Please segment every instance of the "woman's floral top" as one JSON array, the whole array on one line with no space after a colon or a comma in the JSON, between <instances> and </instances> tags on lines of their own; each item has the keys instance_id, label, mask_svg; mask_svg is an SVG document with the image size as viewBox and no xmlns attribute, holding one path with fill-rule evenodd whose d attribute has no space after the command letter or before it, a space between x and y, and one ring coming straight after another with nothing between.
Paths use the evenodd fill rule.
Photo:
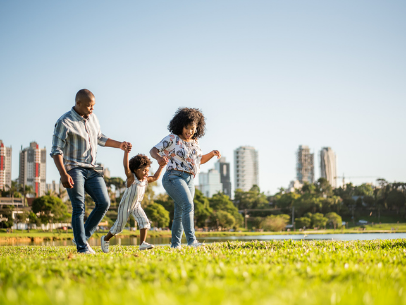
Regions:
<instances>
[{"instance_id":1,"label":"woman's floral top","mask_svg":"<svg viewBox=\"0 0 406 305\"><path fill-rule=\"evenodd\" d=\"M167 170L179 170L184 171L197 175L200 171L200 165L202 154L199 144L197 140L193 140L189 142L183 141L178 135L170 134L163 139L155 146L158 150L161 157L166 156L169 161L167 165Z\"/></svg>"}]
</instances>

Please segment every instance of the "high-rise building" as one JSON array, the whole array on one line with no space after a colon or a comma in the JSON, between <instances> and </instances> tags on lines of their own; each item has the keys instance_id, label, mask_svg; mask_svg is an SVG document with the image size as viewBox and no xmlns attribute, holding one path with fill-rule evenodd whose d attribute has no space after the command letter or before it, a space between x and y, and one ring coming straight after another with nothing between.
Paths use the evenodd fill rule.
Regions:
<instances>
[{"instance_id":1,"label":"high-rise building","mask_svg":"<svg viewBox=\"0 0 406 305\"><path fill-rule=\"evenodd\" d=\"M223 187L221 182L220 181L220 173L215 169L210 169L207 173L201 172L199 175L199 188L203 195L210 198L211 197L218 192L221 192Z\"/></svg>"},{"instance_id":2,"label":"high-rise building","mask_svg":"<svg viewBox=\"0 0 406 305\"><path fill-rule=\"evenodd\" d=\"M312 183L314 182L314 154L309 152L310 151L309 147L304 145L300 145L297 154L297 164L296 168L297 172L297 180L301 183L307 182Z\"/></svg>"},{"instance_id":3,"label":"high-rise building","mask_svg":"<svg viewBox=\"0 0 406 305\"><path fill-rule=\"evenodd\" d=\"M220 181L222 184L222 191L223 193L231 198L231 182L230 167L230 163L226 162L226 158L225 157L221 157L215 164L215 168L220 174Z\"/></svg>"},{"instance_id":4,"label":"high-rise building","mask_svg":"<svg viewBox=\"0 0 406 305\"><path fill-rule=\"evenodd\" d=\"M253 185L259 185L258 157L258 153L253 147L249 146L242 146L234 150L234 171L235 189L241 189L244 191L249 191Z\"/></svg>"},{"instance_id":5,"label":"high-rise building","mask_svg":"<svg viewBox=\"0 0 406 305\"><path fill-rule=\"evenodd\" d=\"M12 148L10 147L6 147L1 139L0 142L0 190L7 189L7 187L11 187L11 178L12 170L11 172L12 166L11 168L12 162Z\"/></svg>"},{"instance_id":6,"label":"high-rise building","mask_svg":"<svg viewBox=\"0 0 406 305\"><path fill-rule=\"evenodd\" d=\"M24 149L21 148L20 155L19 182L20 184L24 186L28 185L32 186L34 192L39 196L43 196L46 191L46 148L41 149L36 142L31 142L29 147Z\"/></svg>"},{"instance_id":7,"label":"high-rise building","mask_svg":"<svg viewBox=\"0 0 406 305\"><path fill-rule=\"evenodd\" d=\"M336 156L333 150L329 147L323 147L321 151L320 152L320 168L321 172L320 176L327 179L327 180L334 189L336 186L336 182L335 178L337 174L336 163Z\"/></svg>"}]
</instances>

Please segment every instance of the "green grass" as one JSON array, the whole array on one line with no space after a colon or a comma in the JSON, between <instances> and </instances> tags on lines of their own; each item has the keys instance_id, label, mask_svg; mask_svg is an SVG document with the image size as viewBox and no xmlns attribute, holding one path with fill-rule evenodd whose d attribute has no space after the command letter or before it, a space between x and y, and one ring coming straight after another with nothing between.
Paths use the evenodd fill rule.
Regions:
<instances>
[{"instance_id":1,"label":"green grass","mask_svg":"<svg viewBox=\"0 0 406 305\"><path fill-rule=\"evenodd\" d=\"M185 247L180 250L172 250L168 247L159 247L153 250L141 252L134 246L113 246L109 254L101 253L98 247L96 255L78 255L73 247L0 247L0 304L149 304L335 304L406 304L406 240L364 241L345 242L329 241L288 241L263 242L232 242L211 244L203 248L193 249Z\"/></svg>"}]
</instances>

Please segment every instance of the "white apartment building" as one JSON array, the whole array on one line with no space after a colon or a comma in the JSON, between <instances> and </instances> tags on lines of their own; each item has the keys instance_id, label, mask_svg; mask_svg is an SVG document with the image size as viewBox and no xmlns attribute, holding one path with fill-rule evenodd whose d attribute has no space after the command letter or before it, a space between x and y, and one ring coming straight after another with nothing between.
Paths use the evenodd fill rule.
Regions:
<instances>
[{"instance_id":1,"label":"white apartment building","mask_svg":"<svg viewBox=\"0 0 406 305\"><path fill-rule=\"evenodd\" d=\"M226 162L226 158L225 157L221 157L215 164L215 169L220 173L220 177L222 185L222 191L223 193L231 198L232 197L231 190L231 180L230 167L230 163Z\"/></svg>"},{"instance_id":2,"label":"white apartment building","mask_svg":"<svg viewBox=\"0 0 406 305\"><path fill-rule=\"evenodd\" d=\"M241 189L244 191L249 191L253 185L259 185L258 155L258 153L253 147L249 146L242 146L234 150L234 171L235 189Z\"/></svg>"},{"instance_id":3,"label":"white apartment building","mask_svg":"<svg viewBox=\"0 0 406 305\"><path fill-rule=\"evenodd\" d=\"M297 175L297 180L301 183L307 182L309 183L313 183L314 181L314 154L309 152L311 151L310 150L308 146L304 145L300 145L297 154L297 163L296 167Z\"/></svg>"},{"instance_id":4,"label":"white apartment building","mask_svg":"<svg viewBox=\"0 0 406 305\"><path fill-rule=\"evenodd\" d=\"M31 142L29 147L24 149L21 148L20 154L19 183L24 186L28 185L32 186L34 192L39 196L45 195L46 191L46 149L44 148L41 149L36 142Z\"/></svg>"},{"instance_id":5,"label":"white apartment building","mask_svg":"<svg viewBox=\"0 0 406 305\"><path fill-rule=\"evenodd\" d=\"M6 147L3 142L4 141L0 140L0 189L3 190L3 189L7 190L7 186L11 188L11 178L12 170L11 172L12 166L11 168L12 162L12 148L10 147Z\"/></svg>"},{"instance_id":6,"label":"white apartment building","mask_svg":"<svg viewBox=\"0 0 406 305\"><path fill-rule=\"evenodd\" d=\"M323 178L327 179L327 180L333 188L337 187L336 185L336 181L335 177L337 176L336 159L336 156L333 150L329 147L323 147L321 151L320 152L320 168L321 174L319 175Z\"/></svg>"},{"instance_id":7,"label":"white apartment building","mask_svg":"<svg viewBox=\"0 0 406 305\"><path fill-rule=\"evenodd\" d=\"M210 198L215 194L223 191L223 186L221 182L220 172L215 169L210 169L207 173L201 172L199 175L199 189L203 194L205 196L209 198Z\"/></svg>"}]
</instances>

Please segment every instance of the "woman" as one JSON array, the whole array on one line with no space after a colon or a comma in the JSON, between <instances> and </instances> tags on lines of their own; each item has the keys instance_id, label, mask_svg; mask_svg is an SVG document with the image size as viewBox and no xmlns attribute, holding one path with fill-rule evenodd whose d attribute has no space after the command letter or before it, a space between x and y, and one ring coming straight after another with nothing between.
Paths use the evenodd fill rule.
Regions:
<instances>
[{"instance_id":1,"label":"woman","mask_svg":"<svg viewBox=\"0 0 406 305\"><path fill-rule=\"evenodd\" d=\"M171 247L178 249L181 247L181 238L184 229L188 246L197 247L204 245L198 242L195 236L194 225L194 207L193 200L195 191L194 184L194 178L200 171L200 165L209 161L212 157L216 156L220 159L221 155L218 150L214 150L203 156L197 139L202 137L205 133L205 120L204 116L199 109L191 108L179 108L170 122L168 128L171 133L151 149L150 154L154 158L160 163L165 156L168 159L167 170L163 177L163 185L168 194L174 201L174 217L172 227L172 234Z\"/></svg>"}]
</instances>

